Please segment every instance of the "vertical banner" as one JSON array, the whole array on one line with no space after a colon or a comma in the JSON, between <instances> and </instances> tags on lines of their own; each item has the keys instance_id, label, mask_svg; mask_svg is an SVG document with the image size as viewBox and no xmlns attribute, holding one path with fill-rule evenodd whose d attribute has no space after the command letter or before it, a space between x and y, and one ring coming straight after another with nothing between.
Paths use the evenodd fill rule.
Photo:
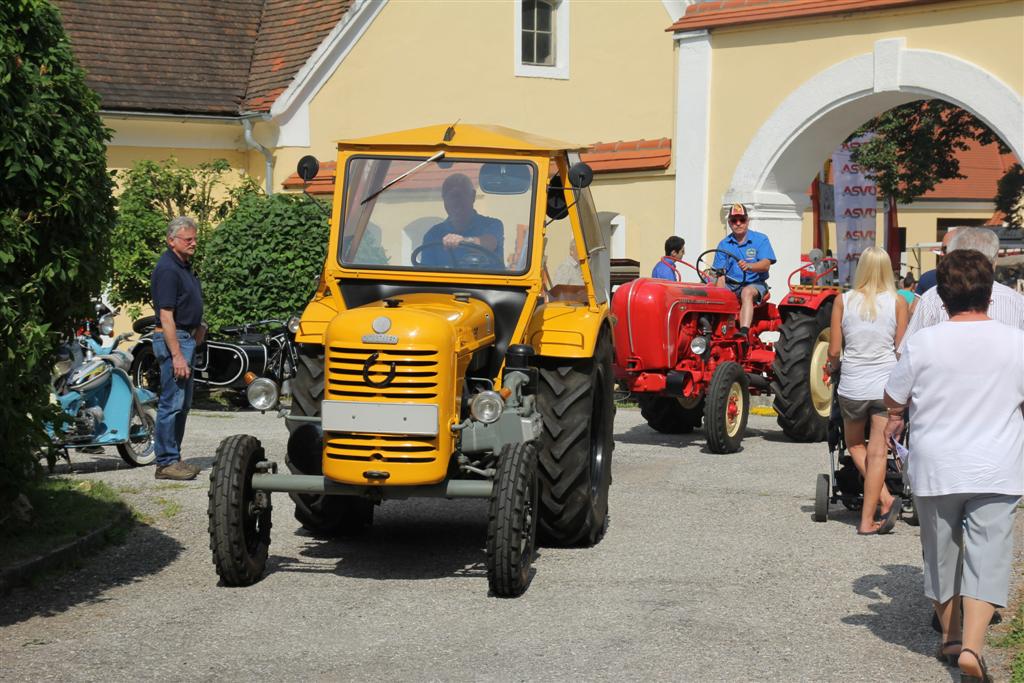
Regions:
<instances>
[{"instance_id":1,"label":"vertical banner","mask_svg":"<svg viewBox=\"0 0 1024 683\"><path fill-rule=\"evenodd\" d=\"M876 243L877 192L874 183L866 178L863 169L851 160L851 152L867 140L867 135L844 143L833 153L832 162L834 193L834 206L837 241L836 257L838 261L840 284L851 286L858 258L863 251Z\"/></svg>"}]
</instances>

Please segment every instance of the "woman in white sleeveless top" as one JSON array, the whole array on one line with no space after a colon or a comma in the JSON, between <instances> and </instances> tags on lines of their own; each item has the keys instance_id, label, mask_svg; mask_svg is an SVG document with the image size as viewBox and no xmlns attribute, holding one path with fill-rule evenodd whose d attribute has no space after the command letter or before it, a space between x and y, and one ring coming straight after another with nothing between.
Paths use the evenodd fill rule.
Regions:
<instances>
[{"instance_id":1,"label":"woman in white sleeveless top","mask_svg":"<svg viewBox=\"0 0 1024 683\"><path fill-rule=\"evenodd\" d=\"M858 534L888 533L893 527L901 502L890 494L884 484L887 450L883 432L887 422L884 389L890 373L897 361L896 352L906 328L909 316L906 301L896 293L890 258L885 250L873 246L862 252L858 261L854 288L835 300L832 312L828 370L838 369L841 354L842 364L837 395L844 423L844 435L852 459L864 478L864 501ZM871 420L870 437L865 447L867 420ZM875 519L876 506L881 503L881 522Z\"/></svg>"}]
</instances>

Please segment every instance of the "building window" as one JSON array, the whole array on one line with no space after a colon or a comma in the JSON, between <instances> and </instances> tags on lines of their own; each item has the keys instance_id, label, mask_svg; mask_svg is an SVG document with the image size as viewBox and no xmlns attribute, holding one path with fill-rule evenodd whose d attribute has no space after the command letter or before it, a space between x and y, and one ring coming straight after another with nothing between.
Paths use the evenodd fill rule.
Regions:
<instances>
[{"instance_id":1,"label":"building window","mask_svg":"<svg viewBox=\"0 0 1024 683\"><path fill-rule=\"evenodd\" d=\"M554 65L555 36L554 25L556 20L554 3L544 0L524 0L522 4L522 63L531 65L548 66Z\"/></svg>"},{"instance_id":2,"label":"building window","mask_svg":"<svg viewBox=\"0 0 1024 683\"><path fill-rule=\"evenodd\" d=\"M564 79L569 79L569 0L516 0L513 4L515 11L515 76Z\"/></svg>"}]
</instances>

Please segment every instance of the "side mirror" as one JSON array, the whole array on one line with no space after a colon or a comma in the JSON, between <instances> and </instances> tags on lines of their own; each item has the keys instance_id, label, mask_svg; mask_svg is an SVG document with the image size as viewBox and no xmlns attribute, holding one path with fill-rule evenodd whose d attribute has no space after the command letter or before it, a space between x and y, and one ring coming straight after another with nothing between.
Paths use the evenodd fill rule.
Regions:
<instances>
[{"instance_id":1,"label":"side mirror","mask_svg":"<svg viewBox=\"0 0 1024 683\"><path fill-rule=\"evenodd\" d=\"M297 174L307 183L311 181L319 172L319 163L315 156L310 155L306 155L299 160L297 166Z\"/></svg>"},{"instance_id":2,"label":"side mirror","mask_svg":"<svg viewBox=\"0 0 1024 683\"><path fill-rule=\"evenodd\" d=\"M571 186L578 189L582 189L587 187L592 183L593 177L593 170L589 165L583 162L576 162L569 168L568 177Z\"/></svg>"}]
</instances>

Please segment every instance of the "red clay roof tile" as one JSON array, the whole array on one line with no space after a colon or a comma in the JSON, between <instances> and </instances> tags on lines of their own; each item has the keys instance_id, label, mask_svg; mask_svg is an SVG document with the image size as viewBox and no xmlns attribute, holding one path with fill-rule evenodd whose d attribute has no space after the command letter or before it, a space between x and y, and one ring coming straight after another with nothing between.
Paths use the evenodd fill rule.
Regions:
<instances>
[{"instance_id":1,"label":"red clay roof tile","mask_svg":"<svg viewBox=\"0 0 1024 683\"><path fill-rule=\"evenodd\" d=\"M950 0L713 0L694 3L687 8L686 13L667 30L672 31L686 31L734 26L771 21L777 21L796 18L876 10L954 1Z\"/></svg>"}]
</instances>

